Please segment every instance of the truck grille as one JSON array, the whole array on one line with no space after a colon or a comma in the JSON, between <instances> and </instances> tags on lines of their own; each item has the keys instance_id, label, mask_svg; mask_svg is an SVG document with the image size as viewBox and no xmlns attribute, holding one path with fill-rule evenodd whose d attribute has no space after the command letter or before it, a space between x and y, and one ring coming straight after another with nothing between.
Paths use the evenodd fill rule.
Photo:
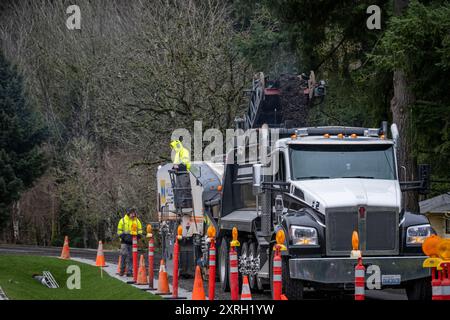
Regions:
<instances>
[{"instance_id":1,"label":"truck grille","mask_svg":"<svg viewBox=\"0 0 450 320\"><path fill-rule=\"evenodd\" d=\"M398 234L399 214L395 209L366 207L366 211L364 216L360 217L358 213L358 208L344 208L334 209L326 212L326 247L327 255L336 256L349 256L352 249L351 241L353 231L357 230L359 235L360 247L363 255L378 255L387 254L391 255L398 254L398 244L399 238Z\"/></svg>"}]
</instances>

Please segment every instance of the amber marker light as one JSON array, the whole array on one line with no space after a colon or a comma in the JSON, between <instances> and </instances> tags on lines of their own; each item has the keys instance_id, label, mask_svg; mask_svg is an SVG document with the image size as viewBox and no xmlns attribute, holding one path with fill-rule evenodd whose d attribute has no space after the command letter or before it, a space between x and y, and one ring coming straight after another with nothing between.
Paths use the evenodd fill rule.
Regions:
<instances>
[{"instance_id":1,"label":"amber marker light","mask_svg":"<svg viewBox=\"0 0 450 320\"><path fill-rule=\"evenodd\" d=\"M422 250L424 254L430 257L438 257L438 246L441 240L441 238L437 235L431 235L425 239L422 245Z\"/></svg>"},{"instance_id":2,"label":"amber marker light","mask_svg":"<svg viewBox=\"0 0 450 320\"><path fill-rule=\"evenodd\" d=\"M354 250L358 250L359 246L359 236L357 231L353 231L352 238L352 249Z\"/></svg>"},{"instance_id":3,"label":"amber marker light","mask_svg":"<svg viewBox=\"0 0 450 320\"><path fill-rule=\"evenodd\" d=\"M285 234L283 230L279 230L276 234L276 240L277 244L284 244L285 240Z\"/></svg>"},{"instance_id":4,"label":"amber marker light","mask_svg":"<svg viewBox=\"0 0 450 320\"><path fill-rule=\"evenodd\" d=\"M149 238L152 237L152 228L151 224L148 224L146 229L147 235L145 235Z\"/></svg>"},{"instance_id":5,"label":"amber marker light","mask_svg":"<svg viewBox=\"0 0 450 320\"><path fill-rule=\"evenodd\" d=\"M179 225L177 229L177 239L180 239L178 240L182 239L182 235L183 229L181 225Z\"/></svg>"},{"instance_id":6,"label":"amber marker light","mask_svg":"<svg viewBox=\"0 0 450 320\"><path fill-rule=\"evenodd\" d=\"M135 223L133 223L131 227L131 235L137 235L137 224Z\"/></svg>"},{"instance_id":7,"label":"amber marker light","mask_svg":"<svg viewBox=\"0 0 450 320\"><path fill-rule=\"evenodd\" d=\"M216 234L216 230L214 226L212 224L208 227L207 232L208 237L212 239L215 238Z\"/></svg>"},{"instance_id":8,"label":"amber marker light","mask_svg":"<svg viewBox=\"0 0 450 320\"><path fill-rule=\"evenodd\" d=\"M437 252L442 259L445 260L450 260L450 239L446 239L441 239L438 244L437 247Z\"/></svg>"},{"instance_id":9,"label":"amber marker light","mask_svg":"<svg viewBox=\"0 0 450 320\"><path fill-rule=\"evenodd\" d=\"M273 248L273 250L277 250L278 249L282 251L287 250L286 246L284 245L285 241L285 235L284 230L281 229L276 232L276 237L275 239L277 243Z\"/></svg>"},{"instance_id":10,"label":"amber marker light","mask_svg":"<svg viewBox=\"0 0 450 320\"><path fill-rule=\"evenodd\" d=\"M231 242L231 246L233 247L240 246L240 244L238 240L238 231L236 227L233 227L232 232L232 238L233 240Z\"/></svg>"}]
</instances>

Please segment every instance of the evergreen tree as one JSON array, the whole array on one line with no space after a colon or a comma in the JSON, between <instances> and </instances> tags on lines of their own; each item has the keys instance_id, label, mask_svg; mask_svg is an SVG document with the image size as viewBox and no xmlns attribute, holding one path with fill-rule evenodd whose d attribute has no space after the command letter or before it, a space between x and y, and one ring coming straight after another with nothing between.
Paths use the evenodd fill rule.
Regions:
<instances>
[{"instance_id":1,"label":"evergreen tree","mask_svg":"<svg viewBox=\"0 0 450 320\"><path fill-rule=\"evenodd\" d=\"M0 227L2 227L10 215L12 204L20 198L20 193L32 185L33 181L43 174L45 167L45 157L39 146L44 140L46 136L46 131L38 114L33 107L28 101L23 89L23 80L16 70L6 59L4 55L0 52Z\"/></svg>"}]
</instances>

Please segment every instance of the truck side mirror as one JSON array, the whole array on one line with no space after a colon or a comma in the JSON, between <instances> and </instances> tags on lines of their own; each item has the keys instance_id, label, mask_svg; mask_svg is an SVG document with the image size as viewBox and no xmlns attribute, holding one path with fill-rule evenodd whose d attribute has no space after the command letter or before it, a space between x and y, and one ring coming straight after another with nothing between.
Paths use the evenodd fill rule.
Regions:
<instances>
[{"instance_id":1,"label":"truck side mirror","mask_svg":"<svg viewBox=\"0 0 450 320\"><path fill-rule=\"evenodd\" d=\"M279 224L281 223L281 217L283 214L284 209L284 205L282 195L277 195L275 199L275 208L278 225Z\"/></svg>"},{"instance_id":2,"label":"truck side mirror","mask_svg":"<svg viewBox=\"0 0 450 320\"><path fill-rule=\"evenodd\" d=\"M423 195L428 194L430 191L430 186L431 168L429 164L419 164L418 167L418 173L419 179L421 182L421 188L419 189L419 193Z\"/></svg>"},{"instance_id":3,"label":"truck side mirror","mask_svg":"<svg viewBox=\"0 0 450 320\"><path fill-rule=\"evenodd\" d=\"M261 194L262 192L262 164L254 164L252 168L253 184L253 190L255 195L257 194Z\"/></svg>"}]
</instances>

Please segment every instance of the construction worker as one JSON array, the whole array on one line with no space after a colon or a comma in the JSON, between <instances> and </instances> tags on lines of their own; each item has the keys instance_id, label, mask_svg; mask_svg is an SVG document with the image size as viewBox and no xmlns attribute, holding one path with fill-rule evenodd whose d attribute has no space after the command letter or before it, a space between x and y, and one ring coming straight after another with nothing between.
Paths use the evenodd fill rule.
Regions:
<instances>
[{"instance_id":1,"label":"construction worker","mask_svg":"<svg viewBox=\"0 0 450 320\"><path fill-rule=\"evenodd\" d=\"M132 227L135 223L137 227L137 233L138 241L142 236L143 233L142 229L142 225L140 221L137 217L137 213L136 209L132 208L127 208L125 216L120 220L118 224L117 233L121 239L121 248L120 253L122 257L121 260L120 276L124 276L126 266L128 266L127 276L130 277L133 275L132 250Z\"/></svg>"},{"instance_id":2,"label":"construction worker","mask_svg":"<svg viewBox=\"0 0 450 320\"><path fill-rule=\"evenodd\" d=\"M175 150L175 154L174 161L173 162L175 166L177 166L179 170L183 171L190 170L191 165L190 160L190 156L189 151L185 148L183 146L181 141L179 140L172 140L170 144L171 149Z\"/></svg>"},{"instance_id":3,"label":"construction worker","mask_svg":"<svg viewBox=\"0 0 450 320\"><path fill-rule=\"evenodd\" d=\"M173 160L173 169L176 173L176 178L174 191L175 201L175 206L178 208L192 208L192 196L190 190L190 179L188 171L189 171L191 167L189 151L183 147L181 140L172 140L170 144L171 149L175 151L175 156Z\"/></svg>"}]
</instances>

